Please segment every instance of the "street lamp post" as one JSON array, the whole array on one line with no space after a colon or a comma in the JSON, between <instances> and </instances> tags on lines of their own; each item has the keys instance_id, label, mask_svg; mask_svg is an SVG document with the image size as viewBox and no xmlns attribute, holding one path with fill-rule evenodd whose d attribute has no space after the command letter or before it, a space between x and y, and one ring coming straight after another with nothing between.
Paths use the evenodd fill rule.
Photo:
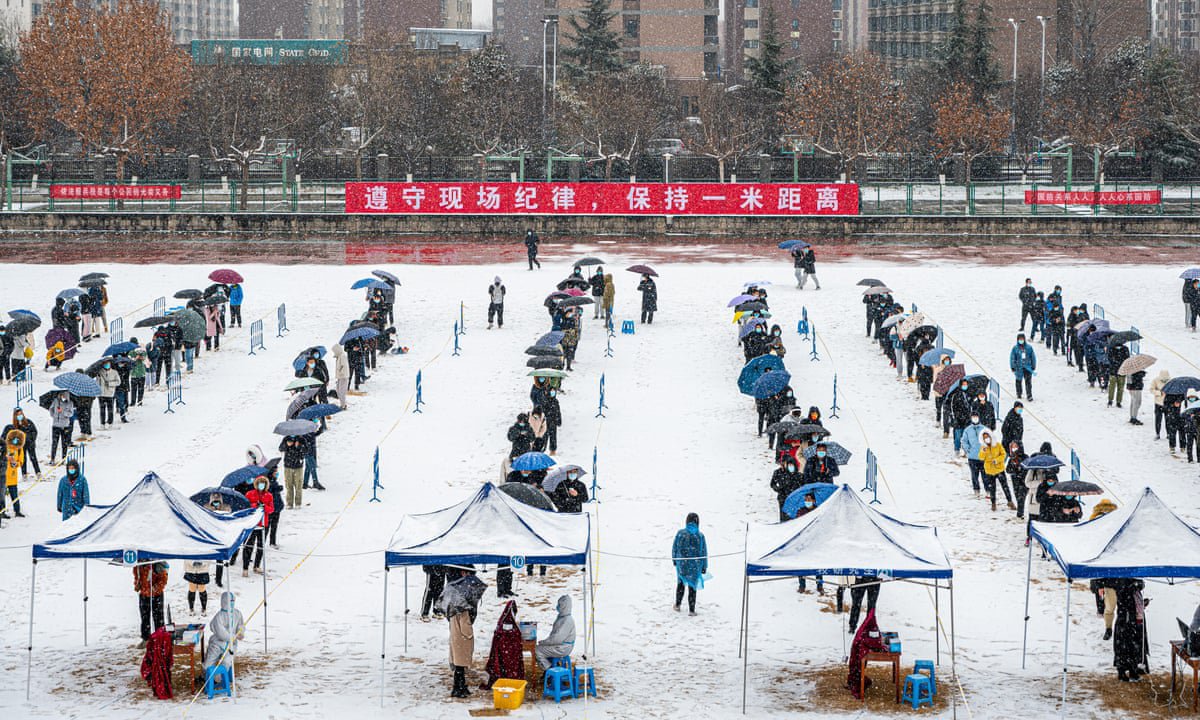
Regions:
<instances>
[{"instance_id":1,"label":"street lamp post","mask_svg":"<svg viewBox=\"0 0 1200 720\"><path fill-rule=\"evenodd\" d=\"M1038 125L1038 130L1039 144L1041 141L1043 130L1042 125L1043 121L1044 109L1045 69L1046 33L1047 23L1048 17L1039 15L1035 17L1039 22L1041 26L1041 40L1040 73L1039 108Z\"/></svg>"},{"instance_id":2,"label":"street lamp post","mask_svg":"<svg viewBox=\"0 0 1200 720\"><path fill-rule=\"evenodd\" d=\"M551 20L550 18L543 18L542 79L542 115L544 123L546 116L547 94L547 56L548 52L547 41L548 31Z\"/></svg>"},{"instance_id":3,"label":"street lamp post","mask_svg":"<svg viewBox=\"0 0 1200 720\"><path fill-rule=\"evenodd\" d=\"M1015 153L1016 145L1016 139L1015 135L1016 125L1016 103L1017 81L1018 74L1017 65L1018 41L1020 23L1024 20L1016 20L1012 18L1008 18L1008 22L1011 26L1013 31L1012 70L1012 82L1011 105L1010 116L1011 114L1011 139L1012 149Z\"/></svg>"}]
</instances>

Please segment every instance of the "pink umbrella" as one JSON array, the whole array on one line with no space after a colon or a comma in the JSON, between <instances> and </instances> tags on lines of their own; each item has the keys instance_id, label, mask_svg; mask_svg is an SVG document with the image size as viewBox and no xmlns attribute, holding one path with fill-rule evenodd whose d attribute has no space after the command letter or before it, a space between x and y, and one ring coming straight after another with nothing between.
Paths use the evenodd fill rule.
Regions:
<instances>
[{"instance_id":1,"label":"pink umbrella","mask_svg":"<svg viewBox=\"0 0 1200 720\"><path fill-rule=\"evenodd\" d=\"M565 294L575 297L583 296L586 294L584 291L577 288L569 288L563 292L567 293Z\"/></svg>"}]
</instances>

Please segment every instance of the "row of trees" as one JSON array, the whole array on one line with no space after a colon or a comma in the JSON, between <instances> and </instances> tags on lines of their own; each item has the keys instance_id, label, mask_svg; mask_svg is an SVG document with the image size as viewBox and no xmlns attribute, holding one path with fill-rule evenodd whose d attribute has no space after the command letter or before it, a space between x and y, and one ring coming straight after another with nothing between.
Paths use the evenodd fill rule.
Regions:
<instances>
[{"instance_id":1,"label":"row of trees","mask_svg":"<svg viewBox=\"0 0 1200 720\"><path fill-rule=\"evenodd\" d=\"M560 81L544 88L539 70L516 68L499 46L468 55L421 54L385 38L354 45L347 66L196 66L174 45L157 2L123 0L111 11L66 1L52 3L17 46L0 44L0 158L13 149L47 142L57 151L114 157L119 181L129 158L164 153L195 154L227 165L233 175L248 179L251 165L278 151L269 141L286 137L305 153L339 152L353 157L361 178L364 157L386 152L411 173L423 158L532 151L581 155L610 178L632 166L654 138L683 137L690 152L716 160L721 175L746 156L808 149L839 158L850 176L861 172L863 160L901 152L924 153L960 163L969 178L972 163L981 156L1008 153L1021 157L1050 142L1100 156L1135 149L1164 165L1192 167L1200 157L1200 71L1179 58L1128 44L1095 61L1049 68L1044 87L1035 79L1014 86L1001 80L994 54L988 7L956 0L956 20L936 60L898 77L869 54L847 56L807 69L786 62L770 11L764 19L760 57L749 64L746 84L731 87L712 82L678 86L654 68L626 62L613 26L611 0L591 0L565 33ZM683 119L684 97L698 111L699 123Z\"/></svg>"}]
</instances>

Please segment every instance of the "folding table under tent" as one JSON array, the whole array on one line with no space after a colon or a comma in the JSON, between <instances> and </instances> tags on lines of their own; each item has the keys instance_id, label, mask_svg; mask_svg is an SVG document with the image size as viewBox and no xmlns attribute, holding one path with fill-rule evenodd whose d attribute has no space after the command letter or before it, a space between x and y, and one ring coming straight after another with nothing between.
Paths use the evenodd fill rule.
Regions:
<instances>
[{"instance_id":1,"label":"folding table under tent","mask_svg":"<svg viewBox=\"0 0 1200 720\"><path fill-rule=\"evenodd\" d=\"M1200 578L1200 532L1180 518L1147 486L1141 491L1136 500L1094 520L1073 524L1032 522L1032 535L1055 560L1066 576L1066 614L1064 636L1062 702L1065 708L1070 630L1070 597L1072 581L1105 578L1158 578L1191 580ZM1024 667L1028 629L1032 543L1028 557L1022 661Z\"/></svg>"},{"instance_id":2,"label":"folding table under tent","mask_svg":"<svg viewBox=\"0 0 1200 720\"><path fill-rule=\"evenodd\" d=\"M200 506L150 471L120 501L110 506L88 506L64 523L56 536L32 547L32 563L27 681L27 700L30 692L36 571L39 560L83 559L84 638L86 646L87 559L98 559L129 567L165 560L211 560L227 564L262 519L262 510L256 508L229 514L214 513ZM266 576L264 572L264 644L265 640Z\"/></svg>"},{"instance_id":3,"label":"folding table under tent","mask_svg":"<svg viewBox=\"0 0 1200 720\"><path fill-rule=\"evenodd\" d=\"M752 583L805 576L878 576L881 582L899 580L935 588L935 641L939 663L940 655L938 591L946 588L950 593L950 642L952 675L956 677L952 567L935 527L903 522L874 509L845 483L817 508L803 517L775 524L750 526L747 530L745 572L741 623L742 629L740 650L743 660L743 715L746 709L749 636L749 591Z\"/></svg>"},{"instance_id":4,"label":"folding table under tent","mask_svg":"<svg viewBox=\"0 0 1200 720\"><path fill-rule=\"evenodd\" d=\"M516 500L488 481L463 502L433 512L403 516L385 552L381 664L381 705L385 678L388 573L392 567L405 567L407 591L407 567L412 566L479 564L511 565L517 569L525 565L583 565L584 609L583 620L585 649L588 641L588 555L590 544L590 516L586 513L559 513L536 508ZM407 592L405 592L405 647L407 652Z\"/></svg>"}]
</instances>

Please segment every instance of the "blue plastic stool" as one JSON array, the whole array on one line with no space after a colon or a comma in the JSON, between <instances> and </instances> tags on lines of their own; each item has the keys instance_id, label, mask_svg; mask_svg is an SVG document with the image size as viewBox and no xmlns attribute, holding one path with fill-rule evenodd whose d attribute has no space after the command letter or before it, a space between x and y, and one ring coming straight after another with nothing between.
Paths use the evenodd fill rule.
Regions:
<instances>
[{"instance_id":1,"label":"blue plastic stool","mask_svg":"<svg viewBox=\"0 0 1200 720\"><path fill-rule=\"evenodd\" d=\"M936 696L936 674L934 661L928 660L917 660L914 665L913 674L919 674L923 671L928 671L931 691L931 695Z\"/></svg>"},{"instance_id":2,"label":"blue plastic stool","mask_svg":"<svg viewBox=\"0 0 1200 720\"><path fill-rule=\"evenodd\" d=\"M622 323L621 330L622 334L635 334L635 328L634 321L630 320L623 320Z\"/></svg>"},{"instance_id":3,"label":"blue plastic stool","mask_svg":"<svg viewBox=\"0 0 1200 720\"><path fill-rule=\"evenodd\" d=\"M543 697L549 697L554 699L556 703L560 703L563 697L574 698L573 684L570 670L562 667L553 667L545 671L543 687Z\"/></svg>"},{"instance_id":4,"label":"blue plastic stool","mask_svg":"<svg viewBox=\"0 0 1200 720\"><path fill-rule=\"evenodd\" d=\"M562 657L558 657L550 658L550 668L563 668L571 671L571 660L567 655Z\"/></svg>"},{"instance_id":5,"label":"blue plastic stool","mask_svg":"<svg viewBox=\"0 0 1200 720\"><path fill-rule=\"evenodd\" d=\"M210 700L216 696L221 695L231 697L231 686L229 670L226 666L218 664L206 669L205 690L208 699ZM216 681L217 677L222 678L219 687Z\"/></svg>"},{"instance_id":6,"label":"blue plastic stool","mask_svg":"<svg viewBox=\"0 0 1200 720\"><path fill-rule=\"evenodd\" d=\"M574 688L575 697L579 698L584 696L585 692L593 697L597 697L594 673L594 668L590 666L585 667L576 667L573 672Z\"/></svg>"},{"instance_id":7,"label":"blue plastic stool","mask_svg":"<svg viewBox=\"0 0 1200 720\"><path fill-rule=\"evenodd\" d=\"M930 679L922 674L911 674L906 677L901 700L911 702L912 709L917 709L923 704L928 704L932 709L933 701L930 686Z\"/></svg>"}]
</instances>

